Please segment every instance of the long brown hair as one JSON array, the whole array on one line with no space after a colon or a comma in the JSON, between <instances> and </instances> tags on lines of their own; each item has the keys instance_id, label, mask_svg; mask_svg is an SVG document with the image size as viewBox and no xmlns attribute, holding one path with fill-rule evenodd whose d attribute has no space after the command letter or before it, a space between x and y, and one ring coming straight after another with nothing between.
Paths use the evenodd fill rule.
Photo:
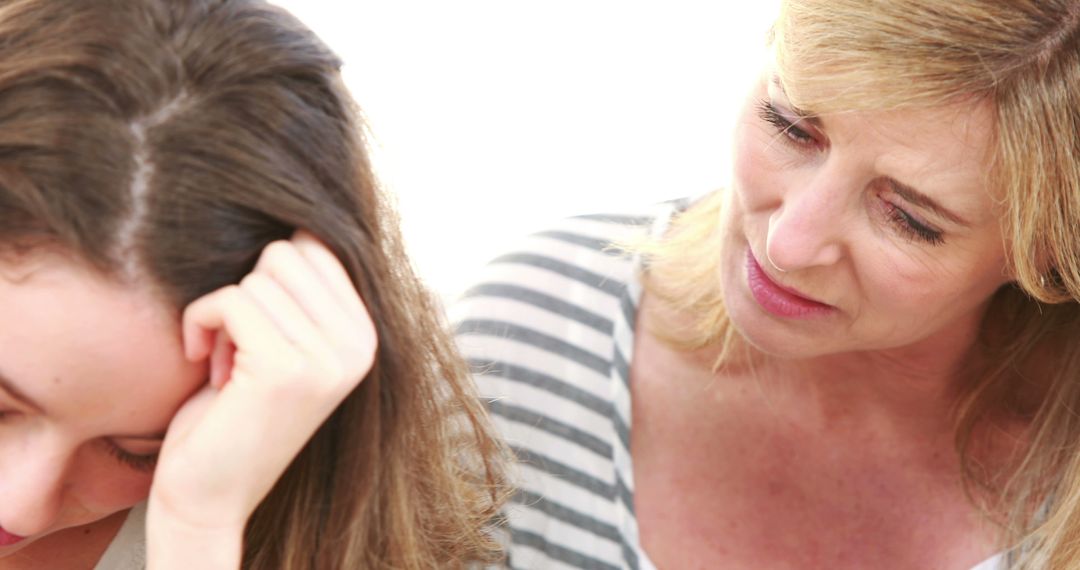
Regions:
<instances>
[{"instance_id":1,"label":"long brown hair","mask_svg":"<svg viewBox=\"0 0 1080 570\"><path fill-rule=\"evenodd\" d=\"M179 313L192 300L244 277L265 245L303 227L320 237L344 264L375 320L380 344L374 369L309 442L250 520L245 537L245 569L442 568L491 559L498 553L488 528L504 495L503 448L495 438L434 302L413 273L401 245L394 213L378 188L368 162L358 114L340 79L338 59L306 27L282 10L257 0L12 0L0 2L0 245L7 253L48 246L68 253L120 282L147 284Z\"/></svg>"},{"instance_id":2,"label":"long brown hair","mask_svg":"<svg viewBox=\"0 0 1080 570\"><path fill-rule=\"evenodd\" d=\"M1080 568L1080 367L1080 3L1076 0L881 0L785 0L771 37L777 73L792 104L824 113L934 106L962 100L980 99L991 103L996 112L994 161L987 170L986 186L998 205L1012 281L993 296L974 353L984 358L986 365L967 369L965 392L956 409L956 441L966 480L972 488L992 493L987 510L1003 514L1003 539L1015 547L1008 563L1011 568ZM678 345L691 348L715 343L724 349L718 366L738 360L744 344L727 317L716 281L718 222L726 197L721 191L701 201L676 222L668 240L643 246L653 257L654 290L681 311L696 318L690 330L666 331ZM976 441L976 427L1003 417L1018 419L1030 426L1021 440L1022 453L1006 465L979 465L972 452L985 442Z\"/></svg>"}]
</instances>

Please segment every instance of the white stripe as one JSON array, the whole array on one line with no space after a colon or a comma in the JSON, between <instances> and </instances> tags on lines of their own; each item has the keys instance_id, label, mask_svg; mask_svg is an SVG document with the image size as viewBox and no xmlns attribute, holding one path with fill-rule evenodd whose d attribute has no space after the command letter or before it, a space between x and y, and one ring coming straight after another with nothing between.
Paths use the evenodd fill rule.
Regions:
<instances>
[{"instance_id":1,"label":"white stripe","mask_svg":"<svg viewBox=\"0 0 1080 570\"><path fill-rule=\"evenodd\" d=\"M509 339L486 335L470 334L460 334L457 338L461 351L466 357L484 360L498 360L540 372L552 377L565 380L572 377L572 385L606 400L610 399L609 378L604 375L573 360L529 344Z\"/></svg>"}]
</instances>

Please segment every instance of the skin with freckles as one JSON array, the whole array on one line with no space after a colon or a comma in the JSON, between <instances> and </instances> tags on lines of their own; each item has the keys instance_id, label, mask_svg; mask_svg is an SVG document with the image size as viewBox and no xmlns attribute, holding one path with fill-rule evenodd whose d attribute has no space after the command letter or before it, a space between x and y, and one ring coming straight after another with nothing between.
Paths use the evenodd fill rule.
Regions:
<instances>
[{"instance_id":1,"label":"skin with freckles","mask_svg":"<svg viewBox=\"0 0 1080 570\"><path fill-rule=\"evenodd\" d=\"M0 569L24 560L46 560L64 554L72 538L84 533L65 531L100 521L147 498L154 464L150 459L161 447L161 437L177 409L206 379L207 365L186 360L182 348L178 315L144 289L120 285L65 257L42 254L0 273L0 315L0 370L9 383L39 407L18 400L11 391L0 388L0 501L0 523L7 532L28 537L18 544L0 548Z\"/></svg>"},{"instance_id":2,"label":"skin with freckles","mask_svg":"<svg viewBox=\"0 0 1080 570\"><path fill-rule=\"evenodd\" d=\"M892 350L922 354L941 351L942 346L968 346L988 296L1008 280L998 218L985 185L992 120L991 107L979 101L964 101L945 108L841 114L802 122L770 75L766 74L751 96L737 128L733 185L724 215L725 239L720 277L730 317L739 330L760 350L794 358L849 351ZM836 309L823 318L795 321L765 315L747 290L745 259L747 247L759 261L770 279ZM898 184L914 189L941 206L942 214L906 199L896 189ZM796 126L778 133L776 118Z\"/></svg>"},{"instance_id":3,"label":"skin with freckles","mask_svg":"<svg viewBox=\"0 0 1080 570\"><path fill-rule=\"evenodd\" d=\"M643 544L659 568L934 568L966 570L996 552L996 530L980 517L961 485L950 411L955 403L957 366L966 359L990 295L1008 281L998 217L985 185L992 126L991 108L973 100L944 107L801 117L768 72L751 92L737 126L732 186L722 211L720 264L716 269L729 319L758 352L753 367L713 370L716 346L688 352L674 349L651 334L655 322L684 322L691 316L676 314L646 293L642 301L631 369L635 505ZM780 314L755 296L753 264L754 259L767 280L765 297L782 290L829 306L797 318Z\"/></svg>"}]
</instances>

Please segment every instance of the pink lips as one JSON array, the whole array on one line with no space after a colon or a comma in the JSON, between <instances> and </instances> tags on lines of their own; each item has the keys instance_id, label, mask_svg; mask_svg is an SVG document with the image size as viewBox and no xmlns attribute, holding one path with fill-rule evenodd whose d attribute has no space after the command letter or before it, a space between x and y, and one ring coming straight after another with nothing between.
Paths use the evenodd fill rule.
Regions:
<instances>
[{"instance_id":1,"label":"pink lips","mask_svg":"<svg viewBox=\"0 0 1080 570\"><path fill-rule=\"evenodd\" d=\"M24 540L24 537L12 534L0 528L0 547L9 546L15 544Z\"/></svg>"},{"instance_id":2,"label":"pink lips","mask_svg":"<svg viewBox=\"0 0 1080 570\"><path fill-rule=\"evenodd\" d=\"M777 284L768 277L748 247L746 263L747 275L750 292L762 308L774 315L786 318L809 318L830 313L834 310L832 306L807 298L797 292Z\"/></svg>"}]
</instances>

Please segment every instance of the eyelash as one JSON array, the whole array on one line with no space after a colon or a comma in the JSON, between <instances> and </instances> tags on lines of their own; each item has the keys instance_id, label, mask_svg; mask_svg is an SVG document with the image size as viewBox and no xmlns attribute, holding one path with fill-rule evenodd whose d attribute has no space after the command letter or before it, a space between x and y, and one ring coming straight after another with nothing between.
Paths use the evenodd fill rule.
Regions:
<instances>
[{"instance_id":1,"label":"eyelash","mask_svg":"<svg viewBox=\"0 0 1080 570\"><path fill-rule=\"evenodd\" d=\"M144 455L138 455L126 452L115 445L110 443L108 446L109 453L120 463L137 471L149 473L153 471L156 466L158 458L158 454Z\"/></svg>"},{"instance_id":2,"label":"eyelash","mask_svg":"<svg viewBox=\"0 0 1080 570\"><path fill-rule=\"evenodd\" d=\"M799 145L809 145L815 142L814 138L808 133L783 116L770 101L763 99L759 101L758 112L760 118L771 125L781 134L793 142Z\"/></svg>"},{"instance_id":3,"label":"eyelash","mask_svg":"<svg viewBox=\"0 0 1080 570\"><path fill-rule=\"evenodd\" d=\"M943 232L931 228L920 222L900 207L883 200L886 208L889 221L902 235L909 239L918 240L933 245L939 245L944 243ZM763 99L759 102L758 109L759 117L774 128L779 134L783 135L793 143L802 146L812 145L815 141L814 137L783 116L770 101Z\"/></svg>"},{"instance_id":4,"label":"eyelash","mask_svg":"<svg viewBox=\"0 0 1080 570\"><path fill-rule=\"evenodd\" d=\"M153 471L156 466L158 458L158 454L144 455L133 454L125 451L114 444L108 442L107 447L108 453L120 463L137 471L149 473ZM0 424L10 417L14 413L7 411L0 411Z\"/></svg>"},{"instance_id":5,"label":"eyelash","mask_svg":"<svg viewBox=\"0 0 1080 570\"><path fill-rule=\"evenodd\" d=\"M944 239L943 232L930 228L918 221L905 211L892 203L883 200L884 204L887 209L887 214L890 221L896 229L910 239L916 239L932 245L939 245L944 243Z\"/></svg>"}]
</instances>

